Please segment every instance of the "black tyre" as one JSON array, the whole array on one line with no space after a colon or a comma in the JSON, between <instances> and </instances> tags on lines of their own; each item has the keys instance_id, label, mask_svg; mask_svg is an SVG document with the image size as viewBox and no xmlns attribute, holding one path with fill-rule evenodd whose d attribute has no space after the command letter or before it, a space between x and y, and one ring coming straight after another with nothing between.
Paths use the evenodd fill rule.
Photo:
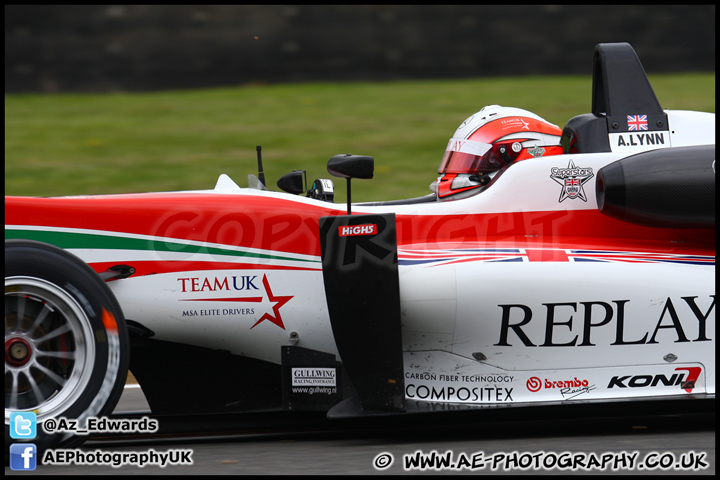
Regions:
<instances>
[{"instance_id":1,"label":"black tyre","mask_svg":"<svg viewBox=\"0 0 720 480\"><path fill-rule=\"evenodd\" d=\"M71 447L81 443L88 437L64 433L46 434L42 426L47 419L60 417L78 421L78 426L84 427L87 418L107 415L112 412L121 394L127 375L129 348L127 331L121 309L109 288L90 267L74 255L52 245L27 240L5 240L5 445L26 441L38 445L38 459L46 448ZM37 436L33 439L21 440L10 437L9 424L10 413L33 411L37 414Z\"/></svg>"}]
</instances>

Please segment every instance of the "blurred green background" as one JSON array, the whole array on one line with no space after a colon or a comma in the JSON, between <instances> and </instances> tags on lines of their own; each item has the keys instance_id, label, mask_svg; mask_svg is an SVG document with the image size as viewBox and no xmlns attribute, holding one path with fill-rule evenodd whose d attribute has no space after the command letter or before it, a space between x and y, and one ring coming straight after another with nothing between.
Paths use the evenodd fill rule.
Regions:
<instances>
[{"instance_id":1,"label":"blurred green background","mask_svg":"<svg viewBox=\"0 0 720 480\"><path fill-rule=\"evenodd\" d=\"M142 93L76 94L18 94L5 96L5 195L48 196L182 190L213 188L219 174L226 173L242 187L247 186L247 174L257 173L256 146L263 146L263 162L269 190L278 190L275 183L280 176L294 169L306 169L309 183L316 178L331 178L326 169L327 160L335 154L348 153L375 156L375 178L353 182L353 201L387 200L427 195L447 142L462 121L488 103L513 106L532 111L561 127L573 116L591 111L591 75L585 76L531 76L508 78L260 85ZM715 112L715 73L649 75L662 108ZM345 180L335 178L337 203L345 202Z\"/></svg>"}]
</instances>

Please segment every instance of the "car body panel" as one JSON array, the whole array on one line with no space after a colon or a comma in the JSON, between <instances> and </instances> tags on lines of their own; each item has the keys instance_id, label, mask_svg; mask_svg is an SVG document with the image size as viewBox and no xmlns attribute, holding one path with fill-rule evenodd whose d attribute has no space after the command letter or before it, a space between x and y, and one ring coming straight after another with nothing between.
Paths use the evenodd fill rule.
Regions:
<instances>
[{"instance_id":1,"label":"car body panel","mask_svg":"<svg viewBox=\"0 0 720 480\"><path fill-rule=\"evenodd\" d=\"M377 351L398 353L400 374L391 387L360 392L360 397L403 394L406 401L444 404L483 405L706 396L715 396L715 319L714 114L666 110L657 117L670 123L646 132L615 132L598 112L573 124L578 132L601 132L601 139L588 144L609 146L607 151L569 153L518 161L496 175L478 194L447 201L356 203L347 217L346 206L296 195L240 186L223 174L212 190L40 198L7 196L5 200L5 238L35 240L61 247L80 258L106 280L127 318L163 347L151 342L134 366L148 370L155 382L174 366L154 361L153 353L168 345L193 346L191 362L200 364L206 358L195 347L254 361L249 368L272 384L282 382L284 408L330 409L338 399L287 400L287 389L317 385L339 387L344 364L361 370ZM345 261L324 255L325 236L355 237L368 259L378 227L374 219L392 220L391 268L360 278L365 282L400 286L397 297L387 298L390 327L357 311L352 316L330 306L328 282L343 282L345 273L329 278L328 263ZM668 190L681 194L680 215L672 213L664 224L650 222L619 218L603 211L601 171L630 159L664 167L672 181L662 186L621 184L640 200ZM699 159L700 177L686 176L682 164L689 155ZM323 227L332 216L354 219L350 229ZM352 307L378 312L377 298L361 298ZM404 411L402 398L376 404L394 411ZM702 178L713 195L693 190L694 178ZM691 217L696 209L712 207L711 219ZM227 373L234 388L247 370ZM346 383L364 390L356 371ZM174 400L157 395L154 409ZM132 269L129 275L108 274L119 267ZM278 391L270 387L267 397L274 406ZM400 344L393 344L395 326L401 330Z\"/></svg>"}]
</instances>

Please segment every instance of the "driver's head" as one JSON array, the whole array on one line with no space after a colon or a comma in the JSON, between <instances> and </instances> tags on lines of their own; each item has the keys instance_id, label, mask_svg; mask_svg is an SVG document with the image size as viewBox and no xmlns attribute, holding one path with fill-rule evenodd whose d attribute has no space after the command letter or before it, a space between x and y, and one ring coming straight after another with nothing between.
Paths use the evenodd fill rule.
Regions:
<instances>
[{"instance_id":1,"label":"driver's head","mask_svg":"<svg viewBox=\"0 0 720 480\"><path fill-rule=\"evenodd\" d=\"M449 197L463 193L467 195L476 193L474 189L487 185L497 172L515 162L539 156L562 154L563 150L560 144L561 129L529 111L517 108L492 105L484 108L464 121L456 131L448 144L438 171L441 175L431 186L439 198Z\"/></svg>"}]
</instances>

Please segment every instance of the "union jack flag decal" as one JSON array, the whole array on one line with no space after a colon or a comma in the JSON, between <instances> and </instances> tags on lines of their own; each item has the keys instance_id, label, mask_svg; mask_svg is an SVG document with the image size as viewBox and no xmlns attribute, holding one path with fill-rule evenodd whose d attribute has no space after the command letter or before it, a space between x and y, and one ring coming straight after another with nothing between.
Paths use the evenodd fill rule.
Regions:
<instances>
[{"instance_id":1,"label":"union jack flag decal","mask_svg":"<svg viewBox=\"0 0 720 480\"><path fill-rule=\"evenodd\" d=\"M402 266L412 266L433 267L471 262L540 262L544 261L561 262L595 262L618 263L668 263L715 266L715 257L706 255L686 255L656 252L617 251L613 250L580 250L545 247L527 248L498 248L442 249L398 249L398 263Z\"/></svg>"},{"instance_id":2,"label":"union jack flag decal","mask_svg":"<svg viewBox=\"0 0 720 480\"><path fill-rule=\"evenodd\" d=\"M628 130L631 131L648 130L648 126L647 115L628 115L627 118L628 126Z\"/></svg>"}]
</instances>

